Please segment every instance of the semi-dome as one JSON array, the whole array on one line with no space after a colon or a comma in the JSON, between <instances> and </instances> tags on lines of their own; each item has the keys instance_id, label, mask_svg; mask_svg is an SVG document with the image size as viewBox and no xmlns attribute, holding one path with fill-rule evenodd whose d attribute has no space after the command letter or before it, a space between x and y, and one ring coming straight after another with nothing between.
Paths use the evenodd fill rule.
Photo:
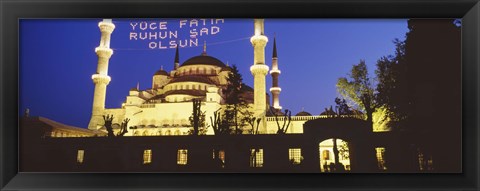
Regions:
<instances>
[{"instance_id":1,"label":"semi-dome","mask_svg":"<svg viewBox=\"0 0 480 191\"><path fill-rule=\"evenodd\" d=\"M216 58L211 56L205 55L199 55L201 56L196 56L189 59L184 62L181 66L198 65L210 65L220 67L226 67L226 66L223 62Z\"/></svg>"},{"instance_id":2,"label":"semi-dome","mask_svg":"<svg viewBox=\"0 0 480 191\"><path fill-rule=\"evenodd\" d=\"M302 111L298 113L294 116L313 116L311 114L305 111Z\"/></svg>"}]
</instances>

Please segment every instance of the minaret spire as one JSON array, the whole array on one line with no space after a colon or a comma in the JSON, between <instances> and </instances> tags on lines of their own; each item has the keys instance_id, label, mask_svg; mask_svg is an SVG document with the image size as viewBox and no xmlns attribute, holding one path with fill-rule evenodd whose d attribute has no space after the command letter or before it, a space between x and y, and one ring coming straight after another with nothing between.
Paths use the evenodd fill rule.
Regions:
<instances>
[{"instance_id":1,"label":"minaret spire","mask_svg":"<svg viewBox=\"0 0 480 191\"><path fill-rule=\"evenodd\" d=\"M203 50L202 55L205 55L203 56L207 55L206 49L207 49L206 41L204 41Z\"/></svg>"},{"instance_id":2,"label":"minaret spire","mask_svg":"<svg viewBox=\"0 0 480 191\"><path fill-rule=\"evenodd\" d=\"M89 129L97 129L104 124L103 116L105 111L105 106L106 88L111 80L110 76L108 76L108 70L109 60L114 51L110 47L110 41L111 35L115 28L115 25L113 24L111 19L104 19L98 24L101 34L100 42L99 46L95 48L95 52L98 56L98 60L96 73L92 75L92 80L95 85L93 102L92 111L92 116L88 126Z\"/></svg>"},{"instance_id":3,"label":"minaret spire","mask_svg":"<svg viewBox=\"0 0 480 191\"><path fill-rule=\"evenodd\" d=\"M278 79L281 72L278 68L277 48L276 47L276 38L274 37L273 51L272 56L272 69L270 70L270 74L272 77L272 86L270 89L272 96L273 107L278 110L280 110L283 108L280 106L279 99L279 95L281 91L281 89L279 86Z\"/></svg>"},{"instance_id":4,"label":"minaret spire","mask_svg":"<svg viewBox=\"0 0 480 191\"><path fill-rule=\"evenodd\" d=\"M179 66L179 46L177 43L175 56L174 63L174 70L176 70Z\"/></svg>"},{"instance_id":5,"label":"minaret spire","mask_svg":"<svg viewBox=\"0 0 480 191\"><path fill-rule=\"evenodd\" d=\"M272 58L277 58L277 54L276 41L276 35L274 35L273 50Z\"/></svg>"}]
</instances>

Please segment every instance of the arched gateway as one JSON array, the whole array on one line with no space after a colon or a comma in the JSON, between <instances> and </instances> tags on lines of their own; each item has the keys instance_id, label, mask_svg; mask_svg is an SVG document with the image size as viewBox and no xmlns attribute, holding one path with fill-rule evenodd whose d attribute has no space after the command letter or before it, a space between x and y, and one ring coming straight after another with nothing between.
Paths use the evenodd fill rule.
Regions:
<instances>
[{"instance_id":1,"label":"arched gateway","mask_svg":"<svg viewBox=\"0 0 480 191\"><path fill-rule=\"evenodd\" d=\"M304 143L307 147L304 150L305 163L312 167L316 167L317 172L342 172L346 171L357 172L374 172L377 168L375 154L375 148L372 139L373 133L370 125L364 120L354 118L336 117L330 118L323 118L307 121L304 125Z\"/></svg>"}]
</instances>

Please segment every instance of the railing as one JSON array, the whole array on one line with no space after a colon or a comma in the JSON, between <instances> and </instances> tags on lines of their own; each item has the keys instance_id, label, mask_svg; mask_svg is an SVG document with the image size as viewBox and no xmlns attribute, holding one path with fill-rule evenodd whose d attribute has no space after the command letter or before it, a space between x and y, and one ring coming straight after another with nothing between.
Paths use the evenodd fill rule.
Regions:
<instances>
[{"instance_id":1,"label":"railing","mask_svg":"<svg viewBox=\"0 0 480 191\"><path fill-rule=\"evenodd\" d=\"M338 116L330 115L319 115L317 116L291 116L291 121L305 121L317 119L334 118L350 118L363 119L363 117L358 115L342 115ZM266 117L266 121L274 121L276 120L275 117ZM278 121L283 121L284 119L284 117L282 116L278 116Z\"/></svg>"},{"instance_id":2,"label":"railing","mask_svg":"<svg viewBox=\"0 0 480 191\"><path fill-rule=\"evenodd\" d=\"M144 104L140 105L140 108L154 108L155 106L155 104Z\"/></svg>"}]
</instances>

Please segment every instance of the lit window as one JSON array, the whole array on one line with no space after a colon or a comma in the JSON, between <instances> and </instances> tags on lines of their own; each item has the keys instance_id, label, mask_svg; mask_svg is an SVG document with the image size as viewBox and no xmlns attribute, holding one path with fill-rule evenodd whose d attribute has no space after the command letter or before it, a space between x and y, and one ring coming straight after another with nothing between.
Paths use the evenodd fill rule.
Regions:
<instances>
[{"instance_id":1,"label":"lit window","mask_svg":"<svg viewBox=\"0 0 480 191\"><path fill-rule=\"evenodd\" d=\"M148 149L149 150L144 150L143 157L143 164L149 164L151 163L152 155L152 150Z\"/></svg>"},{"instance_id":2,"label":"lit window","mask_svg":"<svg viewBox=\"0 0 480 191\"><path fill-rule=\"evenodd\" d=\"M323 158L323 160L330 160L330 151L328 150L324 150L322 154Z\"/></svg>"},{"instance_id":3,"label":"lit window","mask_svg":"<svg viewBox=\"0 0 480 191\"><path fill-rule=\"evenodd\" d=\"M188 154L188 150L186 149L179 149L177 153L177 164L180 165L185 165L187 164Z\"/></svg>"},{"instance_id":4,"label":"lit window","mask_svg":"<svg viewBox=\"0 0 480 191\"><path fill-rule=\"evenodd\" d=\"M77 163L82 164L84 160L84 150L78 150L77 153Z\"/></svg>"},{"instance_id":5,"label":"lit window","mask_svg":"<svg viewBox=\"0 0 480 191\"><path fill-rule=\"evenodd\" d=\"M378 168L381 170L387 170L385 158L385 148L383 147L377 147L376 149L376 153Z\"/></svg>"},{"instance_id":6,"label":"lit window","mask_svg":"<svg viewBox=\"0 0 480 191\"><path fill-rule=\"evenodd\" d=\"M213 149L213 160L217 160L221 167L224 168L225 168L225 151L223 150L217 150Z\"/></svg>"},{"instance_id":7,"label":"lit window","mask_svg":"<svg viewBox=\"0 0 480 191\"><path fill-rule=\"evenodd\" d=\"M431 155L427 161L427 169L431 171L432 170L434 170L433 165L433 159Z\"/></svg>"},{"instance_id":8,"label":"lit window","mask_svg":"<svg viewBox=\"0 0 480 191\"><path fill-rule=\"evenodd\" d=\"M263 149L250 149L250 167L263 167Z\"/></svg>"},{"instance_id":9,"label":"lit window","mask_svg":"<svg viewBox=\"0 0 480 191\"><path fill-rule=\"evenodd\" d=\"M297 165L301 163L301 157L302 159L301 153L301 149L299 148L293 148L289 149L289 160L291 163L292 164Z\"/></svg>"}]
</instances>

